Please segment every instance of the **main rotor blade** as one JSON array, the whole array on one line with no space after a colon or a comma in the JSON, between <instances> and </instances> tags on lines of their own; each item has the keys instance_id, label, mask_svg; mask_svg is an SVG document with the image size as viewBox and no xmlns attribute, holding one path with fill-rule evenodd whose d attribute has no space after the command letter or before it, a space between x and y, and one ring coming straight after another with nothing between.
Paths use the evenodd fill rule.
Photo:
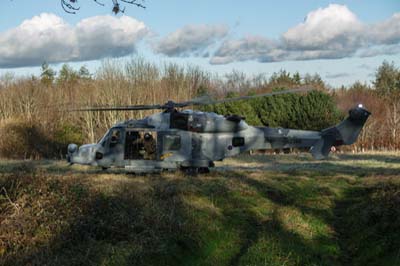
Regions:
<instances>
[{"instance_id":1,"label":"main rotor blade","mask_svg":"<svg viewBox=\"0 0 400 266\"><path fill-rule=\"evenodd\" d=\"M225 103L243 100L253 99L261 97L266 97L278 95L289 94L303 92L311 91L313 89L307 88L298 88L296 89L284 90L267 93L254 95L250 96L244 96L229 98L227 98L219 100L209 100L200 98L199 100L190 101L182 103L180 104L193 105L209 105L214 104Z\"/></svg>"},{"instance_id":2,"label":"main rotor blade","mask_svg":"<svg viewBox=\"0 0 400 266\"><path fill-rule=\"evenodd\" d=\"M133 106L125 106L97 107L89 107L85 108L73 109L70 111L122 111L141 110L145 110L162 109L164 108L163 105L135 105Z\"/></svg>"},{"instance_id":3,"label":"main rotor blade","mask_svg":"<svg viewBox=\"0 0 400 266\"><path fill-rule=\"evenodd\" d=\"M298 88L296 89L284 90L267 93L249 96L244 96L231 98L227 98L219 100L214 100L207 96L203 96L189 101L177 103L170 101L164 104L148 105L143 105L121 106L96 106L84 108L80 108L69 110L72 111L126 111L143 110L166 109L181 108L189 106L209 105L223 103L233 102L235 101L252 99L262 97L267 97L277 95L296 93L310 91L310 88Z\"/></svg>"}]
</instances>

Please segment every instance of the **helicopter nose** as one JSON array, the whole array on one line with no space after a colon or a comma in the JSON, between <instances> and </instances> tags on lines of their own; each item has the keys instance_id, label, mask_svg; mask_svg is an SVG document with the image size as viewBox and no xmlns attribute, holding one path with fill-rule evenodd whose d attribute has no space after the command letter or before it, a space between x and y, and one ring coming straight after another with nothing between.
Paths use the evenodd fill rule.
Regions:
<instances>
[{"instance_id":1,"label":"helicopter nose","mask_svg":"<svg viewBox=\"0 0 400 266\"><path fill-rule=\"evenodd\" d=\"M79 147L75 144L69 144L68 147L68 153L72 154L76 152L78 148Z\"/></svg>"},{"instance_id":2,"label":"helicopter nose","mask_svg":"<svg viewBox=\"0 0 400 266\"><path fill-rule=\"evenodd\" d=\"M67 154L66 159L67 157L67 162L72 163L72 159L74 155L78 150L78 145L74 144L69 144L67 148Z\"/></svg>"},{"instance_id":3,"label":"helicopter nose","mask_svg":"<svg viewBox=\"0 0 400 266\"><path fill-rule=\"evenodd\" d=\"M68 152L67 157L67 161L72 164L92 165L95 161L96 144L86 144L78 147L78 145L74 144L69 144L67 148Z\"/></svg>"}]
</instances>

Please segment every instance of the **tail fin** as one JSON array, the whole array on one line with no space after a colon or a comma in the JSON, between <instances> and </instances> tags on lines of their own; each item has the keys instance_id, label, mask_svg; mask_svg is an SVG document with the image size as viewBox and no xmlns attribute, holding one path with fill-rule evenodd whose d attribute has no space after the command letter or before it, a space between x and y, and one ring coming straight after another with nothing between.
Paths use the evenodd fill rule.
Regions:
<instances>
[{"instance_id":1,"label":"tail fin","mask_svg":"<svg viewBox=\"0 0 400 266\"><path fill-rule=\"evenodd\" d=\"M332 146L347 145L353 144L357 139L360 132L371 113L365 109L360 104L358 107L354 108L349 111L349 116L343 121L337 125L333 127L325 129L321 131L321 139L316 142L311 148L311 153L315 159L322 159L327 157L330 151Z\"/></svg>"}]
</instances>

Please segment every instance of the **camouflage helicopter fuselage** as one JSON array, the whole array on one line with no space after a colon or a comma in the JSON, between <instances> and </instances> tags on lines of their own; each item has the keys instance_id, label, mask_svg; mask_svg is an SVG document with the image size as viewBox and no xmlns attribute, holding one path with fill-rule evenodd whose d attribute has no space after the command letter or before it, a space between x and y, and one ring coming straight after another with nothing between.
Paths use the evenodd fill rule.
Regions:
<instances>
[{"instance_id":1,"label":"camouflage helicopter fuselage","mask_svg":"<svg viewBox=\"0 0 400 266\"><path fill-rule=\"evenodd\" d=\"M347 118L336 126L319 131L296 130L292 129L250 126L239 116L224 116L213 113L187 110L179 111L172 109L152 115L140 120L130 120L114 125L98 143L84 145L78 148L77 144L69 144L68 149L67 160L71 163L98 166L104 169L111 167L120 167L132 172L146 172L159 171L167 169L207 169L214 166L214 161L218 161L250 150L298 148L309 148L315 159L327 158L332 146L347 145L355 142L370 113L360 105L350 110ZM148 143L146 139L151 139Z\"/></svg>"}]
</instances>

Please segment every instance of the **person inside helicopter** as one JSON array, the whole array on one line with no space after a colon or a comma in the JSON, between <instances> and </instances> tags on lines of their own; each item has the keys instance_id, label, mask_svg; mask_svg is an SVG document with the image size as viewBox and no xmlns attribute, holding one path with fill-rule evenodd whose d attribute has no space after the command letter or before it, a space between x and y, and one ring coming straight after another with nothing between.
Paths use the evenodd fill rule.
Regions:
<instances>
[{"instance_id":1,"label":"person inside helicopter","mask_svg":"<svg viewBox=\"0 0 400 266\"><path fill-rule=\"evenodd\" d=\"M110 143L110 148L114 147L119 142L120 136L120 131L118 130L113 130L112 133Z\"/></svg>"},{"instance_id":2,"label":"person inside helicopter","mask_svg":"<svg viewBox=\"0 0 400 266\"><path fill-rule=\"evenodd\" d=\"M125 148L125 159L132 160L143 159L141 152L143 149L143 141L141 135L136 131L129 131L126 133Z\"/></svg>"},{"instance_id":3,"label":"person inside helicopter","mask_svg":"<svg viewBox=\"0 0 400 266\"><path fill-rule=\"evenodd\" d=\"M136 131L129 131L126 133L125 150L125 154L124 158L130 160L156 160L156 140L153 136L154 133L150 132Z\"/></svg>"},{"instance_id":4,"label":"person inside helicopter","mask_svg":"<svg viewBox=\"0 0 400 266\"><path fill-rule=\"evenodd\" d=\"M152 134L148 132L147 131L144 135L144 151L145 149L144 158L146 160L155 160L156 158L156 142Z\"/></svg>"}]
</instances>

